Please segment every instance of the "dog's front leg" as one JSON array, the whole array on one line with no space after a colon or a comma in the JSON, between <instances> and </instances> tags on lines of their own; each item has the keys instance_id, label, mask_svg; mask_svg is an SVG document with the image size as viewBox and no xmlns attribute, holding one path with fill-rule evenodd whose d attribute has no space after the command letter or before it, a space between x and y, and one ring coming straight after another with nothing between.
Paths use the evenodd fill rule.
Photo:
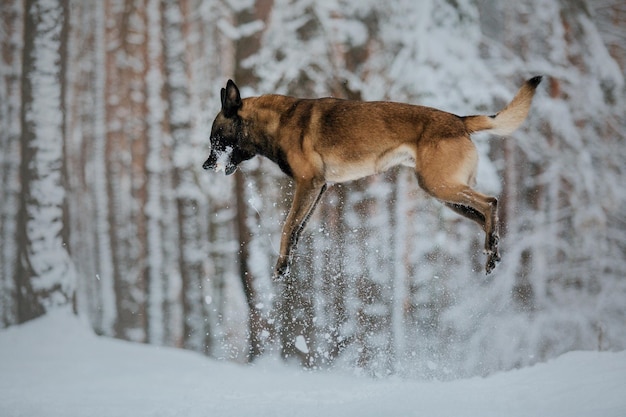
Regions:
<instances>
[{"instance_id":1,"label":"dog's front leg","mask_svg":"<svg viewBox=\"0 0 626 417\"><path fill-rule=\"evenodd\" d=\"M298 242L299 238L309 219L327 187L324 181L319 180L296 181L295 190L292 205L282 230L280 253L275 267L274 278L280 280L288 274L293 250L294 250Z\"/></svg>"}]
</instances>

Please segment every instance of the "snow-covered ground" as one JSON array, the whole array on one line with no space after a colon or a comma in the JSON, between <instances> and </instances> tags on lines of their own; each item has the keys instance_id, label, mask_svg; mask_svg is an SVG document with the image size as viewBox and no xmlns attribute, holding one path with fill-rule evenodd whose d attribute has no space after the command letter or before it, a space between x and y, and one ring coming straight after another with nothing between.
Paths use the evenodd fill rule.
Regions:
<instances>
[{"instance_id":1,"label":"snow-covered ground","mask_svg":"<svg viewBox=\"0 0 626 417\"><path fill-rule=\"evenodd\" d=\"M280 416L366 417L371 416L471 416L626 417L626 352L572 352L548 363L492 376L447 382L425 382L394 378L377 380L334 373L312 373L283 367L278 365L244 366L218 362L191 352L129 343L95 336L85 324L63 309L27 324L0 331L0 417L164 416L241 417Z\"/></svg>"}]
</instances>

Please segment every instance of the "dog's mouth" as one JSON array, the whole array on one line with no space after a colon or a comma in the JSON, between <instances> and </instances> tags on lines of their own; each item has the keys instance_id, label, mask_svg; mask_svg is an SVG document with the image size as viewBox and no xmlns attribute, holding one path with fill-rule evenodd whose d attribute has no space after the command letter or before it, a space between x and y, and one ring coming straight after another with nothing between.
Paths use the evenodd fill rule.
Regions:
<instances>
[{"instance_id":1,"label":"dog's mouth","mask_svg":"<svg viewBox=\"0 0 626 417\"><path fill-rule=\"evenodd\" d=\"M215 162L213 163L206 162L203 166L206 169L213 169L216 173L223 172L227 175L233 174L237 169L237 165L231 163L231 156L233 152L233 148L229 146L224 149L225 150L215 152Z\"/></svg>"},{"instance_id":2,"label":"dog's mouth","mask_svg":"<svg viewBox=\"0 0 626 417\"><path fill-rule=\"evenodd\" d=\"M237 170L237 166L233 165L227 165L218 164L215 168L215 172L218 172L223 171L227 176L232 174Z\"/></svg>"}]
</instances>

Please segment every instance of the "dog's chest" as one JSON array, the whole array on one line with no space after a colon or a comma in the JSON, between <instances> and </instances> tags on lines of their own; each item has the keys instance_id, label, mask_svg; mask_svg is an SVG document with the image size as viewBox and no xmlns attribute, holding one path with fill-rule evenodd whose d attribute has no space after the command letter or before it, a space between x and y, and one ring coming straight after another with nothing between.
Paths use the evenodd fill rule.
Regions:
<instances>
[{"instance_id":1,"label":"dog's chest","mask_svg":"<svg viewBox=\"0 0 626 417\"><path fill-rule=\"evenodd\" d=\"M364 155L358 159L351 159L347 160L342 158L332 157L324 159L325 167L325 177L328 182L340 183L354 180L368 176L384 172L394 167L399 165L415 167L415 155L413 149L405 144L396 148L380 153L375 153Z\"/></svg>"},{"instance_id":2,"label":"dog's chest","mask_svg":"<svg viewBox=\"0 0 626 417\"><path fill-rule=\"evenodd\" d=\"M325 178L327 182L336 183L340 183L354 180L368 176L376 173L374 168L375 164L371 163L351 164L335 164L331 163L326 165L325 170Z\"/></svg>"}]
</instances>

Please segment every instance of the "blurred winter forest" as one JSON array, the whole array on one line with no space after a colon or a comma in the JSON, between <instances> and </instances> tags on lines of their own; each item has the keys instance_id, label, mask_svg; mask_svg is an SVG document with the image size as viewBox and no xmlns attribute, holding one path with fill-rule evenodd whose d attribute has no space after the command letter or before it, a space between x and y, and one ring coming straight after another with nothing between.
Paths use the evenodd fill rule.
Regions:
<instances>
[{"instance_id":1,"label":"blurred winter forest","mask_svg":"<svg viewBox=\"0 0 626 417\"><path fill-rule=\"evenodd\" d=\"M357 369L365 374L435 378L480 375L530 364L576 349L617 350L626 349L626 2L614 0L454 0L358 0L3 0L0 4L0 217L0 327L15 325L67 304L87 318L98 334L141 342L187 348L213 357L244 362L271 355L311 368ZM407 167L329 189L300 242L288 291L276 291L271 280L281 226L291 199L291 182L271 162L256 157L230 178L200 169L208 153L211 121L220 108L219 91L231 77L241 86L243 96L277 93L309 97L332 96L363 100L391 100L434 106L461 115L498 112L526 79L539 73L545 76L524 126L510 137L474 136L481 155L478 189L501 198L502 262L491 276L484 275L481 229L420 192L414 175Z\"/></svg>"}]
</instances>

